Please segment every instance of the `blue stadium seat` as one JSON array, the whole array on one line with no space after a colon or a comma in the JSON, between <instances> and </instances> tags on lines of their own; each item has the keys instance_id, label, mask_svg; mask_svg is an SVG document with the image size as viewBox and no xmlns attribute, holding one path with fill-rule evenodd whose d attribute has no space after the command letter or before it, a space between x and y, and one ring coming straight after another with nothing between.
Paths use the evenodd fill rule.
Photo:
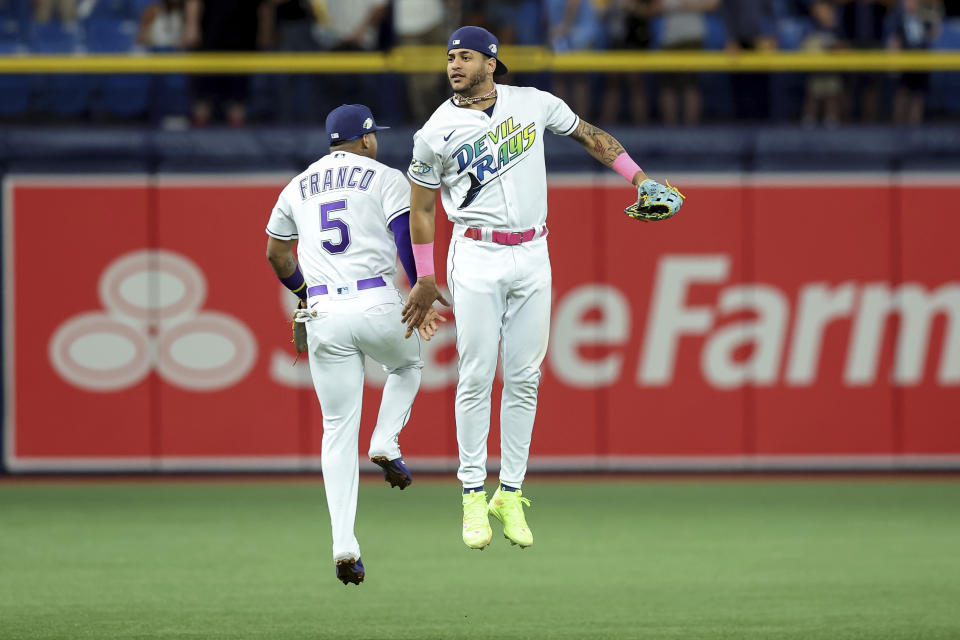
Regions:
<instances>
[{"instance_id":1,"label":"blue stadium seat","mask_svg":"<svg viewBox=\"0 0 960 640\"><path fill-rule=\"evenodd\" d=\"M106 77L99 89L99 107L111 115L123 117L132 117L144 114L147 110L151 79L149 75L139 74L118 74Z\"/></svg>"},{"instance_id":2,"label":"blue stadium seat","mask_svg":"<svg viewBox=\"0 0 960 640\"><path fill-rule=\"evenodd\" d=\"M0 0L0 18L16 19L25 25L29 21L31 13L30 6L30 0Z\"/></svg>"},{"instance_id":3,"label":"blue stadium seat","mask_svg":"<svg viewBox=\"0 0 960 640\"><path fill-rule=\"evenodd\" d=\"M134 48L137 29L136 21L107 18L98 18L92 17L84 22L86 49L92 53L121 53L128 52Z\"/></svg>"},{"instance_id":4,"label":"blue stadium seat","mask_svg":"<svg viewBox=\"0 0 960 640\"><path fill-rule=\"evenodd\" d=\"M125 117L140 115L146 111L151 82L148 74L115 74L99 77L95 80L96 106L97 110L116 116ZM85 23L87 48L92 53L127 53L135 47L137 24L132 20L108 16L98 16L94 14Z\"/></svg>"},{"instance_id":5,"label":"blue stadium seat","mask_svg":"<svg viewBox=\"0 0 960 640\"><path fill-rule=\"evenodd\" d=\"M29 107L31 83L29 76L17 75L0 75L0 94L3 98L0 102L0 117L13 117L23 115Z\"/></svg>"},{"instance_id":6,"label":"blue stadium seat","mask_svg":"<svg viewBox=\"0 0 960 640\"><path fill-rule=\"evenodd\" d=\"M721 16L717 13L707 13L706 17L707 33L706 31L705 49L710 50L719 50L725 47L727 36L725 25Z\"/></svg>"},{"instance_id":7,"label":"blue stadium seat","mask_svg":"<svg viewBox=\"0 0 960 640\"><path fill-rule=\"evenodd\" d=\"M0 74L0 113L0 117L14 117L22 115L28 110L32 81L30 76L17 74ZM5 42L0 42L0 55L8 55L18 53L20 49L20 44Z\"/></svg>"},{"instance_id":8,"label":"blue stadium seat","mask_svg":"<svg viewBox=\"0 0 960 640\"><path fill-rule=\"evenodd\" d=\"M57 74L44 77L36 77L34 84L36 89L37 107L41 110L61 116L78 116L87 111L92 83L90 78L82 75L67 75ZM32 53L49 54L63 54L74 53L80 50L80 39L79 30L73 25L67 26L56 21L45 24L33 24L31 30L29 48Z\"/></svg>"},{"instance_id":9,"label":"blue stadium seat","mask_svg":"<svg viewBox=\"0 0 960 640\"><path fill-rule=\"evenodd\" d=\"M0 45L7 47L16 47L21 45L23 41L23 23L18 19L10 17L6 17L0 16Z\"/></svg>"},{"instance_id":10,"label":"blue stadium seat","mask_svg":"<svg viewBox=\"0 0 960 640\"><path fill-rule=\"evenodd\" d=\"M188 116L191 112L191 105L189 79L186 75L178 74L166 74L153 77L153 87L154 91L153 98L150 103L156 117L161 118L168 116Z\"/></svg>"},{"instance_id":11,"label":"blue stadium seat","mask_svg":"<svg viewBox=\"0 0 960 640\"><path fill-rule=\"evenodd\" d=\"M141 13L141 8L139 4L136 0L98 0L87 18L92 19L125 20L137 20Z\"/></svg>"},{"instance_id":12,"label":"blue stadium seat","mask_svg":"<svg viewBox=\"0 0 960 640\"><path fill-rule=\"evenodd\" d=\"M930 109L956 113L960 112L960 73L952 72L933 72L931 76L929 103ZM960 50L960 17L944 21L941 36L932 48L939 50Z\"/></svg>"},{"instance_id":13,"label":"blue stadium seat","mask_svg":"<svg viewBox=\"0 0 960 640\"><path fill-rule=\"evenodd\" d=\"M81 43L79 30L76 25L66 25L62 23L53 21L45 24L31 24L29 39L29 45L31 52L45 54L56 54L73 53L78 51Z\"/></svg>"},{"instance_id":14,"label":"blue stadium seat","mask_svg":"<svg viewBox=\"0 0 960 640\"><path fill-rule=\"evenodd\" d=\"M151 77L150 99L151 115L156 121L168 116L187 116L191 113L190 82L188 76L181 74L158 74ZM154 47L150 52L157 53L169 53L176 51L167 47ZM146 0L146 4L150 4L154 0Z\"/></svg>"}]
</instances>

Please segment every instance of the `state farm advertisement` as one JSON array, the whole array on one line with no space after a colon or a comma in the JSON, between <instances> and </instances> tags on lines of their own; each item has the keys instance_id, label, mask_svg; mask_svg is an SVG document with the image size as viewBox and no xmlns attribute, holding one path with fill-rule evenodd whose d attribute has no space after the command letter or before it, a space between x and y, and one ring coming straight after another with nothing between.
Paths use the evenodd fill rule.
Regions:
<instances>
[{"instance_id":1,"label":"state farm advertisement","mask_svg":"<svg viewBox=\"0 0 960 640\"><path fill-rule=\"evenodd\" d=\"M960 232L957 185L895 182L880 176L827 184L794 176L741 182L676 181L689 198L679 216L663 223L638 224L620 213L632 196L631 188L605 178L571 176L551 178L549 236L555 299L531 458L532 469L841 468L960 468L960 254L953 245ZM265 258L265 223L285 176L36 177L7 177L4 202L5 456L10 470L318 469L323 422L305 359L296 363L289 330L294 297L278 283ZM453 321L423 348L423 383L401 443L407 461L422 468L449 469L455 465L454 391L458 375ZM359 451L365 454L385 376L377 363L367 360ZM497 460L499 400L494 398L490 453L492 467ZM451 225L438 222L438 267L442 268ZM816 184L818 208L808 209L811 184Z\"/></svg>"}]
</instances>

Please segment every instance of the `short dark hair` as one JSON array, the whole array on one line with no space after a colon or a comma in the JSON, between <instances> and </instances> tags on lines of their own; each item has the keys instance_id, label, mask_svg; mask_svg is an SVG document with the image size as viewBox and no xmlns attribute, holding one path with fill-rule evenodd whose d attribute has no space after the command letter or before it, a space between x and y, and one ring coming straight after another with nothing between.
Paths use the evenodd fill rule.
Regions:
<instances>
[{"instance_id":1,"label":"short dark hair","mask_svg":"<svg viewBox=\"0 0 960 640\"><path fill-rule=\"evenodd\" d=\"M355 140L334 140L336 141L331 141L329 146L331 147L335 147L343 145L353 141Z\"/></svg>"}]
</instances>

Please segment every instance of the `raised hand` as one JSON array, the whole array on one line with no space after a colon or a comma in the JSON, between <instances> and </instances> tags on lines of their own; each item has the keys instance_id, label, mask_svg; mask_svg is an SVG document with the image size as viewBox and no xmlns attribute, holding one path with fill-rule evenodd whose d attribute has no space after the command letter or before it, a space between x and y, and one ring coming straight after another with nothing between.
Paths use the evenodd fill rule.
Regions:
<instances>
[{"instance_id":1,"label":"raised hand","mask_svg":"<svg viewBox=\"0 0 960 640\"><path fill-rule=\"evenodd\" d=\"M437 300L445 306L450 306L449 302L443 297L436 286L435 277L431 275L419 278L412 290L402 312L402 322L406 323L409 332L422 325L432 307L433 302Z\"/></svg>"},{"instance_id":2,"label":"raised hand","mask_svg":"<svg viewBox=\"0 0 960 640\"><path fill-rule=\"evenodd\" d=\"M416 328L421 338L426 341L430 341L433 336L437 333L438 327L438 323L447 321L447 318L440 314L432 307L428 311L425 319L423 323ZM413 332L411 328L406 328L405 338L409 338Z\"/></svg>"}]
</instances>

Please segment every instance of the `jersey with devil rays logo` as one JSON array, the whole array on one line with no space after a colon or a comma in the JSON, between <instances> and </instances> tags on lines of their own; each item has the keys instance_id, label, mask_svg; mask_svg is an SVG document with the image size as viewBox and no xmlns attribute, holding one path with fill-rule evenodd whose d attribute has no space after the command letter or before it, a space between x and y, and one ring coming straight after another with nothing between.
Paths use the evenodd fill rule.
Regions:
<instances>
[{"instance_id":1,"label":"jersey with devil rays logo","mask_svg":"<svg viewBox=\"0 0 960 640\"><path fill-rule=\"evenodd\" d=\"M440 189L443 206L450 221L468 226L520 231L544 224L547 216L547 190L543 140L545 130L562 135L570 135L578 126L579 118L560 98L534 88L497 85L497 98L491 116L481 110L458 107L446 100L414 136L413 156L407 174L414 183L432 189Z\"/></svg>"}]
</instances>

